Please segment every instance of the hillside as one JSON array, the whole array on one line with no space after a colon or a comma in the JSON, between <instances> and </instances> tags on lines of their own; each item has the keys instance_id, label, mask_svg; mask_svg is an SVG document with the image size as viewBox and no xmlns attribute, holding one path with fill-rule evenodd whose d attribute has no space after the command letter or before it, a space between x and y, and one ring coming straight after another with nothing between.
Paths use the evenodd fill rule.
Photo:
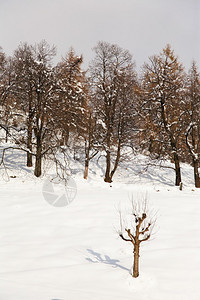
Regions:
<instances>
[{"instance_id":1,"label":"hillside","mask_svg":"<svg viewBox=\"0 0 200 300\"><path fill-rule=\"evenodd\" d=\"M0 299L5 300L94 300L127 300L131 299L140 300L189 300L199 300L200 260L199 252L200 244L200 191L193 186L193 172L191 167L186 164L182 165L183 181L183 191L174 186L174 174L172 169L149 167L146 171L145 167L147 158L143 156L133 157L121 164L111 185L103 182L102 158L91 163L88 182L83 179L83 165L81 161L75 162L71 159L70 166L72 176L77 186L77 193L75 199L68 205L64 207L57 207L49 205L43 194L45 181L49 174L45 174L42 178L35 178L32 174L32 170L23 167L25 158L15 151L10 153L6 158L8 169L0 171L1 176L0 185L1 190L0 213ZM140 269L140 275L138 279L131 278L130 271L132 267L133 257L131 245L120 239L117 233L120 228L119 215L119 209L125 214L125 208L129 206L131 197L135 200L141 199L147 194L150 209L156 212L156 224L152 238L141 246ZM57 189L62 191L63 185L57 185Z\"/></svg>"}]
</instances>

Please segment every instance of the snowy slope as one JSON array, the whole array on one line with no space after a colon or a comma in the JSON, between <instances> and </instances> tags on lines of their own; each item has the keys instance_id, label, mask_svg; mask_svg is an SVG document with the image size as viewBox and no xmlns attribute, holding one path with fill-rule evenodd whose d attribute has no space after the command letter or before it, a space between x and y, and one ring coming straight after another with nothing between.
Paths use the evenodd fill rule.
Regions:
<instances>
[{"instance_id":1,"label":"snowy slope","mask_svg":"<svg viewBox=\"0 0 200 300\"><path fill-rule=\"evenodd\" d=\"M183 166L184 184L183 192L173 186L174 176L172 169L161 169L149 168L147 172L141 171L141 163L146 158L138 157L134 161L124 162L118 171L111 186L102 182L103 170L94 161L88 182L82 179L83 168L81 162L71 163L73 176L76 182L78 191L75 200L69 205L61 208L50 206L43 197L42 190L45 178L37 179L15 164L11 158L7 177L2 169L1 174L9 180L0 180L1 197L0 206L0 300L75 300L79 299L96 300L123 300L127 299L144 300L169 300L200 300L200 290L199 286L200 274L200 191L193 187L192 168L186 165ZM118 209L125 203L129 203L131 196L135 199L140 198L143 193L147 193L149 204L157 213L157 225L151 240L142 244L140 262L140 277L134 280L130 274L133 258L131 245L118 237L117 231L120 227ZM23 158L15 158L22 166ZM17 178L9 178L10 174Z\"/></svg>"}]
</instances>

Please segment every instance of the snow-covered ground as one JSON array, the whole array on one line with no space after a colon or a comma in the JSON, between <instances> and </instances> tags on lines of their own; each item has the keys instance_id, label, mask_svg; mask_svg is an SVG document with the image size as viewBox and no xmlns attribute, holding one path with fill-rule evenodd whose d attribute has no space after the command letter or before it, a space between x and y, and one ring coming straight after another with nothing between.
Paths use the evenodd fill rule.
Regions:
<instances>
[{"instance_id":1,"label":"snow-covered ground","mask_svg":"<svg viewBox=\"0 0 200 300\"><path fill-rule=\"evenodd\" d=\"M144 157L140 156L123 164L119 169L111 186L103 182L103 171L100 166L100 160L92 165L88 181L82 180L83 168L80 162L71 164L73 177L77 185L77 194L75 200L66 207L55 207L48 204L43 197L42 190L45 177L37 179L23 167L23 156L16 157L13 164L13 152L6 158L9 167L8 174L1 170L0 189L0 300L7 300L110 300L170 300L200 300L200 191L194 188L192 168L183 164L183 192L174 186L174 172L170 169L156 169L152 167L143 173ZM117 232L120 228L118 209L129 203L131 197L136 200L146 193L149 201L149 206L157 212L157 221L151 240L141 244L140 267L140 275L136 280L130 276L133 260L132 245L119 238ZM17 176L14 179L8 176Z\"/></svg>"}]
</instances>

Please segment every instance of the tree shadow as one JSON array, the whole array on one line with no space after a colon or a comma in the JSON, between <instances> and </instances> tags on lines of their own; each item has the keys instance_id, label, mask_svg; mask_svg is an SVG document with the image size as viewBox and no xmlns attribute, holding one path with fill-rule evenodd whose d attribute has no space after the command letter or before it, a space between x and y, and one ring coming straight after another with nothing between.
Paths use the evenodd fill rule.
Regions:
<instances>
[{"instance_id":1,"label":"tree shadow","mask_svg":"<svg viewBox=\"0 0 200 300\"><path fill-rule=\"evenodd\" d=\"M87 251L94 257L92 258L89 257L85 259L88 261L94 263L101 263L110 265L114 268L118 268L117 267L127 271L129 271L129 269L119 264L120 261L119 260L110 258L108 255L101 255L101 254L90 249L87 249Z\"/></svg>"},{"instance_id":2,"label":"tree shadow","mask_svg":"<svg viewBox=\"0 0 200 300\"><path fill-rule=\"evenodd\" d=\"M12 149L12 148L6 150L4 157L5 168L11 171L11 170L14 171L18 170L19 171L25 171L30 174L32 173L32 168L26 167L26 153L23 151L19 149ZM4 146L2 148L0 145L0 161L2 158ZM0 166L0 169L3 169L3 166Z\"/></svg>"}]
</instances>

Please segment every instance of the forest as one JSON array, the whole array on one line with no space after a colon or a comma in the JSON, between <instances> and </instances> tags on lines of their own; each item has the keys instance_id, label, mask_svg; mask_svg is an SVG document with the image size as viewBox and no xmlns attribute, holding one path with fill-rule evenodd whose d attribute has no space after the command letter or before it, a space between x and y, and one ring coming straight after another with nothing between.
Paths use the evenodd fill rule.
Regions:
<instances>
[{"instance_id":1,"label":"forest","mask_svg":"<svg viewBox=\"0 0 200 300\"><path fill-rule=\"evenodd\" d=\"M149 156L153 161L157 160L162 161L169 160L173 163L175 176L175 185L180 186L182 181L181 172L181 163L189 163L194 169L194 186L200 188L199 162L200 154L200 76L196 62L192 62L190 69L186 72L182 64L169 44L158 54L151 55L138 73L136 70L134 59L129 51L117 45L101 41L94 47L94 57L87 70L83 69L84 56L76 54L72 47L65 56L55 65L56 49L44 40L37 44L21 43L10 58L0 47L0 167L7 168L4 159L9 148L15 151L24 151L27 157L26 161L27 167L33 167L35 177L41 177L43 160L50 160L55 164L58 175L64 179L68 161L67 150L73 151L74 157L79 153L84 156L85 169L83 176L87 180L91 160L99 153L105 157L105 170L104 181L111 183L114 179L114 175L128 148L134 153L142 153Z\"/></svg>"}]
</instances>

